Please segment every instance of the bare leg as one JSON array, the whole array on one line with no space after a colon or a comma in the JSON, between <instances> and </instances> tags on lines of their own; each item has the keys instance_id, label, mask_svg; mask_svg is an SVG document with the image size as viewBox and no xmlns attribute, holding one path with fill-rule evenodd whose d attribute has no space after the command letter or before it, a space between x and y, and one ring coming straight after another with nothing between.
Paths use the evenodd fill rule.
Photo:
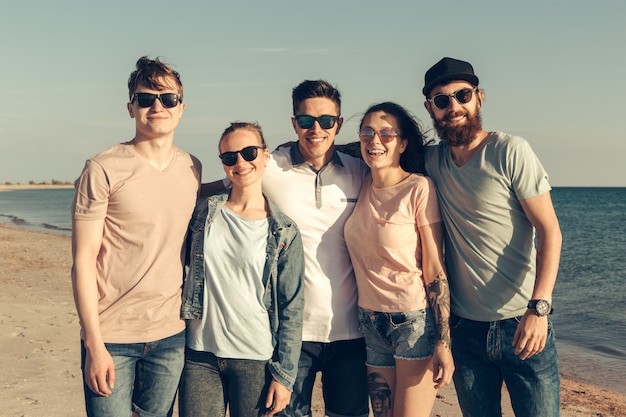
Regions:
<instances>
[{"instance_id":1,"label":"bare leg","mask_svg":"<svg viewBox=\"0 0 626 417\"><path fill-rule=\"evenodd\" d=\"M368 387L373 417L393 417L393 402L395 386L396 372L395 367L382 368L376 367L368 367Z\"/></svg>"},{"instance_id":2,"label":"bare leg","mask_svg":"<svg viewBox=\"0 0 626 417\"><path fill-rule=\"evenodd\" d=\"M433 377L433 365L432 358L424 360L408 360L396 359L394 401L394 417L426 417L430 416L435 400L437 391L434 386Z\"/></svg>"}]
</instances>

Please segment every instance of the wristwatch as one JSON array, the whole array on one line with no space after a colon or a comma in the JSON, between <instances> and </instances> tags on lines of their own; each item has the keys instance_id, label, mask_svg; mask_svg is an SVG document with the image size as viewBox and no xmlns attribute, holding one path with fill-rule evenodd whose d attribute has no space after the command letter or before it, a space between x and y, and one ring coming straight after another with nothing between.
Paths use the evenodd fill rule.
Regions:
<instances>
[{"instance_id":1,"label":"wristwatch","mask_svg":"<svg viewBox=\"0 0 626 417\"><path fill-rule=\"evenodd\" d=\"M540 299L536 299L534 300L530 300L526 308L532 309L537 316L542 317L552 313L553 311L551 304L548 300Z\"/></svg>"}]
</instances>

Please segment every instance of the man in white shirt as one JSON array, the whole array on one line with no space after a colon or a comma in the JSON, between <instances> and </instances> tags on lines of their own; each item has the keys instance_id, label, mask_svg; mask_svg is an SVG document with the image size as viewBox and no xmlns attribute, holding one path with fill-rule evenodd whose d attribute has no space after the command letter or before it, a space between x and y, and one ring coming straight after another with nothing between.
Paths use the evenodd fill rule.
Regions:
<instances>
[{"instance_id":1,"label":"man in white shirt","mask_svg":"<svg viewBox=\"0 0 626 417\"><path fill-rule=\"evenodd\" d=\"M273 152L263 177L263 190L272 201L299 225L305 252L305 273L303 343L297 378L290 404L280 416L311 416L311 396L317 372L322 372L325 416L367 416L369 412L364 340L358 326L356 282L343 234L344 224L354 208L367 168L361 160L335 150L334 141L342 125L340 92L324 80L307 81L295 87L292 94L293 112L292 123L299 140L290 146L281 147Z\"/></svg>"}]
</instances>

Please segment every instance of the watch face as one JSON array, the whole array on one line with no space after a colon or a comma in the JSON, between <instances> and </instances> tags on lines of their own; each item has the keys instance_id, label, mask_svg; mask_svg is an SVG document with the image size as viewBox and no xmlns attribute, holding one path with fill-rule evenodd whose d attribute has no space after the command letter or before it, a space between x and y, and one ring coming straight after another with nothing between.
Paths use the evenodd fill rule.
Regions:
<instances>
[{"instance_id":1,"label":"watch face","mask_svg":"<svg viewBox=\"0 0 626 417\"><path fill-rule=\"evenodd\" d=\"M535 307L536 312L541 316L547 315L549 313L550 309L550 304L545 300L538 300Z\"/></svg>"}]
</instances>

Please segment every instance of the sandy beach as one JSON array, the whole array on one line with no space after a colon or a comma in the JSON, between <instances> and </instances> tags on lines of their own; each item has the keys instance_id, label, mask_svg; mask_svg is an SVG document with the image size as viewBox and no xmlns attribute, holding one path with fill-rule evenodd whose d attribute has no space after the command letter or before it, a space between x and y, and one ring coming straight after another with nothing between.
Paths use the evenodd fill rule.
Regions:
<instances>
[{"instance_id":1,"label":"sandy beach","mask_svg":"<svg viewBox=\"0 0 626 417\"><path fill-rule=\"evenodd\" d=\"M79 325L73 302L70 277L71 257L69 237L33 232L0 224L0 344L2 351L0 358L0 368L3 372L0 394L0 414L7 417L45 417L56 416L73 417L84 416L80 363L79 336ZM626 416L626 396L562 378L562 417L609 417ZM447 387L440 391L432 416L449 417L461 417L453 387ZM323 416L323 405L318 387L315 392L315 417ZM505 401L503 416L514 417L509 403Z\"/></svg>"}]
</instances>

